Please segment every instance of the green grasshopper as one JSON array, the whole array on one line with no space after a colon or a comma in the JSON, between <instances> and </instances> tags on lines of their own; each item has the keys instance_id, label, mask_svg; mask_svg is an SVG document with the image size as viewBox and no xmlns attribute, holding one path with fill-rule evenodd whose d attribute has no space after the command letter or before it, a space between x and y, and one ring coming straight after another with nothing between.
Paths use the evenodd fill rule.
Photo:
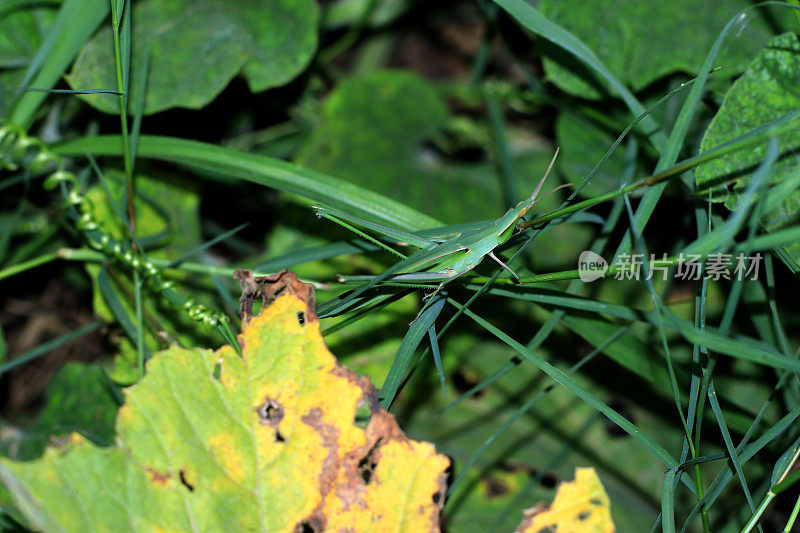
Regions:
<instances>
[{"instance_id":1,"label":"green grasshopper","mask_svg":"<svg viewBox=\"0 0 800 533\"><path fill-rule=\"evenodd\" d=\"M494 254L494 250L508 241L513 235L518 222L538 200L538 195L554 164L558 153L557 149L555 154L542 178L530 198L520 202L499 218L482 227L463 231L439 242L362 220L331 208L320 206L313 206L319 216L323 216L341 224L343 219L422 249L400 261L379 276L369 277L369 282L358 289L352 296L356 296L383 280L406 282L440 282L437 292L446 284L473 269L487 256L496 262L521 282L516 273ZM380 246L385 247L382 243L377 242Z\"/></svg>"},{"instance_id":2,"label":"green grasshopper","mask_svg":"<svg viewBox=\"0 0 800 533\"><path fill-rule=\"evenodd\" d=\"M504 244L514 235L517 223L539 199L538 196L558 156L557 149L544 175L531 196L510 209L501 217L482 227L466 230L440 241L433 240L363 220L334 209L322 206L314 206L318 216L323 216L356 232L365 235L342 220L345 220L395 239L421 248L420 250L396 263L379 275L364 278L367 282L352 293L339 306L344 308L347 301L353 300L382 281L415 283L440 283L427 299L428 303L447 284L476 267L488 256L522 283L517 274L494 254L495 248ZM371 241L396 254L403 256L375 239L366 236ZM348 281L362 278L353 276ZM562 185L551 192L568 185Z\"/></svg>"}]
</instances>

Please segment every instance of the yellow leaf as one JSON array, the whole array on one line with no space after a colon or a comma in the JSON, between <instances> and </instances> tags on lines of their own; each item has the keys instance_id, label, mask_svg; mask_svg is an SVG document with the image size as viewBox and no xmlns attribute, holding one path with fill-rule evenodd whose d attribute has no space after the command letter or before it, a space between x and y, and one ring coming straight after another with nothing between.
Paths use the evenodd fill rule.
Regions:
<instances>
[{"instance_id":1,"label":"yellow leaf","mask_svg":"<svg viewBox=\"0 0 800 533\"><path fill-rule=\"evenodd\" d=\"M435 452L432 444L407 439L391 415L379 407L376 390L367 380L340 366L323 342L313 307L313 291L292 290L302 284L289 278L286 290L247 325L242 333L243 358L227 346L215 352L172 347L149 360L146 377L126 391L126 402L117 415L117 442L109 448L97 448L76 434L60 448L50 448L41 459L27 464L0 459L0 478L31 525L42 531L395 531L438 531L448 458ZM355 423L357 407L366 403L372 414L365 429Z\"/></svg>"},{"instance_id":2,"label":"yellow leaf","mask_svg":"<svg viewBox=\"0 0 800 533\"><path fill-rule=\"evenodd\" d=\"M610 501L594 468L576 468L574 481L560 483L555 497L549 508L543 504L539 504L533 508L525 511L523 523L516 529L517 533L547 533L551 532L588 533L613 533L614 527L610 512Z\"/></svg>"}]
</instances>

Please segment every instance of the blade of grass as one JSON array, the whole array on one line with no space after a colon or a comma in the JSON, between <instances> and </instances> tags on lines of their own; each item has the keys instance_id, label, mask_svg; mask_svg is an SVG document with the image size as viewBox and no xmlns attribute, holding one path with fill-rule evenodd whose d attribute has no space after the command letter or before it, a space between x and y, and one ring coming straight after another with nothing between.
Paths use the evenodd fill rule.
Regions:
<instances>
[{"instance_id":1,"label":"blade of grass","mask_svg":"<svg viewBox=\"0 0 800 533\"><path fill-rule=\"evenodd\" d=\"M416 229L444 226L441 222L386 197L336 178L277 159L255 154L244 153L206 143L169 137L142 135L139 141L139 156L173 162L196 169L245 180L304 197L373 221L378 221L393 226ZM52 148L54 152L61 155L81 156L87 150L96 155L121 155L120 137L116 136L85 137Z\"/></svg>"},{"instance_id":2,"label":"blade of grass","mask_svg":"<svg viewBox=\"0 0 800 533\"><path fill-rule=\"evenodd\" d=\"M86 43L108 14L109 8L107 3L90 0L64 0L53 23L47 31L44 39L31 62L21 84L22 90L32 86L43 89L51 89L59 80L79 51ZM30 127L36 113L47 93L26 91L16 97L8 115L10 121L26 130Z\"/></svg>"},{"instance_id":3,"label":"blade of grass","mask_svg":"<svg viewBox=\"0 0 800 533\"><path fill-rule=\"evenodd\" d=\"M226 231L188 251L175 259L166 264L163 268L176 268L189 258L204 251L218 243L226 240L248 226L249 226L249 223L245 223Z\"/></svg>"},{"instance_id":4,"label":"blade of grass","mask_svg":"<svg viewBox=\"0 0 800 533\"><path fill-rule=\"evenodd\" d=\"M434 322L428 330L428 334L434 361L440 381L441 386L445 399L448 397L444 374L435 327L435 323Z\"/></svg>"},{"instance_id":5,"label":"blade of grass","mask_svg":"<svg viewBox=\"0 0 800 533\"><path fill-rule=\"evenodd\" d=\"M505 10L521 24L530 31L552 42L566 51L574 55L588 67L596 72L614 88L631 111L634 116L642 114L646 109L627 88L582 41L562 27L552 22L524 0L494 0L499 6ZM642 119L642 130L660 152L666 141L666 137L660 127L652 117L647 116Z\"/></svg>"},{"instance_id":6,"label":"blade of grass","mask_svg":"<svg viewBox=\"0 0 800 533\"><path fill-rule=\"evenodd\" d=\"M98 286L105 301L115 318L131 341L133 345L138 347L139 341L138 328L129 316L111 284L107 269L104 264L101 268L97 278ZM146 359L150 358L149 350L145 345L143 349Z\"/></svg>"},{"instance_id":7,"label":"blade of grass","mask_svg":"<svg viewBox=\"0 0 800 533\"><path fill-rule=\"evenodd\" d=\"M452 483L448 488L448 492L452 494L458 486L463 480L466 474L484 452L509 428L524 414L532 408L543 397L556 388L556 383L551 382L534 395L509 416L505 422L495 430L469 458L462 467L461 470ZM604 350L622 336L628 332L628 327L623 327L616 333L600 346L596 348L568 369L565 375L570 376L574 374L583 366Z\"/></svg>"},{"instance_id":8,"label":"blade of grass","mask_svg":"<svg viewBox=\"0 0 800 533\"><path fill-rule=\"evenodd\" d=\"M743 443L736 447L742 465L751 459L766 446L794 424L800 415L800 407L794 409L786 415L759 438L751 444L744 446ZM684 524L681 530L682 533L686 531L689 524L701 507L706 504L710 505L718 499L727 485L733 478L733 466L729 463L717 476L710 486L707 492L693 509Z\"/></svg>"},{"instance_id":9,"label":"blade of grass","mask_svg":"<svg viewBox=\"0 0 800 533\"><path fill-rule=\"evenodd\" d=\"M764 3L744 9L731 18L723 28L709 51L699 72L698 78L681 110L654 171L655 175L674 165L695 116L705 87L708 75L712 68L723 42L729 31L751 11L766 5L778 5L780 2L764 2ZM636 221L643 232L666 186L664 183L648 189L639 203L636 213ZM632 243L629 235L625 233L614 256L615 260L620 254L630 252ZM693 176L687 174L684 181L687 185L691 185L693 181Z\"/></svg>"},{"instance_id":10,"label":"blade of grass","mask_svg":"<svg viewBox=\"0 0 800 533\"><path fill-rule=\"evenodd\" d=\"M101 320L96 320L86 325L78 328L68 333L46 342L26 352L15 358L0 365L0 376L12 369L34 360L50 352L56 348L77 338L81 337L98 329L104 324Z\"/></svg>"},{"instance_id":11,"label":"blade of grass","mask_svg":"<svg viewBox=\"0 0 800 533\"><path fill-rule=\"evenodd\" d=\"M513 339L493 325L448 297L447 302L459 309L463 309L465 314L497 338L508 345L569 391L603 414L640 443L667 466L671 468L679 463L657 442L639 428L595 396L587 389L560 370ZM688 476L683 476L682 480L693 494L695 489Z\"/></svg>"},{"instance_id":12,"label":"blade of grass","mask_svg":"<svg viewBox=\"0 0 800 533\"><path fill-rule=\"evenodd\" d=\"M388 410L395 398L414 352L443 309L447 296L441 291L434 295L434 300L428 304L411 326L404 337L383 384L380 395L381 405Z\"/></svg>"}]
</instances>

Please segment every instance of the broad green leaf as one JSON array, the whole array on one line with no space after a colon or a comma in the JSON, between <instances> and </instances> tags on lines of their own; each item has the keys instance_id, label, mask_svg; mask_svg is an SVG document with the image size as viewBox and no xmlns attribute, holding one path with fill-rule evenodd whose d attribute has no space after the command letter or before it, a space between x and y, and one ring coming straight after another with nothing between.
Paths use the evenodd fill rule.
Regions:
<instances>
[{"instance_id":1,"label":"broad green leaf","mask_svg":"<svg viewBox=\"0 0 800 533\"><path fill-rule=\"evenodd\" d=\"M417 200L426 196L429 200L422 206L424 212L431 213L431 208L444 192L432 177L423 177L432 156L421 143L446 125L447 110L431 86L415 74L401 71L381 71L366 74L345 80L328 96L321 113L321 124L314 129L311 137L299 156L299 163L367 187L375 191L412 205L418 204Z\"/></svg>"},{"instance_id":2,"label":"broad green leaf","mask_svg":"<svg viewBox=\"0 0 800 533\"><path fill-rule=\"evenodd\" d=\"M0 68L14 68L26 66L36 52L42 41L44 32L52 22L55 12L52 8L42 7L26 7L18 6L7 11L0 6Z\"/></svg>"},{"instance_id":3,"label":"broad green leaf","mask_svg":"<svg viewBox=\"0 0 800 533\"><path fill-rule=\"evenodd\" d=\"M744 0L710 0L703 3L703 10L699 13L693 0L676 0L669 2L643 2L635 0L604 0L588 3L577 0L542 0L538 6L542 14L580 38L621 81L635 90L643 89L655 80L674 72L696 73L718 33L732 16L752 4ZM545 70L549 78L563 90L584 98L600 98L607 94L605 84L568 54L548 45L544 61ZM743 30L737 38L730 40L718 58L717 64L725 67L726 75L734 75L744 67L753 51L762 45L771 33L769 23L756 12L750 12L743 22Z\"/></svg>"},{"instance_id":4,"label":"broad green leaf","mask_svg":"<svg viewBox=\"0 0 800 533\"><path fill-rule=\"evenodd\" d=\"M252 91L256 92L287 83L301 72L309 62L316 48L318 9L314 0L272 0L265 2L242 0L224 2L217 0L145 0L133 4L132 88L144 81L137 78L145 53L151 53L150 71L147 77L145 113L150 114L173 107L201 108L213 99L239 72L245 77ZM111 28L105 28L89 43L76 61L68 80L74 89L87 89L116 87ZM81 97L105 113L118 112L118 101L107 94ZM130 96L135 99L139 93L133 89ZM129 103L132 109L139 104L134 100Z\"/></svg>"},{"instance_id":5,"label":"broad green leaf","mask_svg":"<svg viewBox=\"0 0 800 533\"><path fill-rule=\"evenodd\" d=\"M0 462L0 477L13 496L17 506L35 528L51 531L233 530L294 531L298 529L424 531L438 531L445 470L450 462L428 443L412 441L402 434L391 415L374 407L376 390L367 382L341 366L324 345L310 301L296 297L297 287L293 285L249 323L242 334L243 358L228 346L216 351L172 347L149 360L147 376L126 391L126 401L117 418L117 444L100 450L74 434L67 444L47 451L43 458L31 463ZM358 406L366 401L374 409L365 430L354 423Z\"/></svg>"},{"instance_id":6,"label":"broad green leaf","mask_svg":"<svg viewBox=\"0 0 800 533\"><path fill-rule=\"evenodd\" d=\"M561 483L551 506L539 505L525 512L525 519L516 531L520 533L539 533L543 531L567 531L575 533L612 533L616 530L611 519L609 498L594 468L576 468L574 481Z\"/></svg>"},{"instance_id":7,"label":"broad green leaf","mask_svg":"<svg viewBox=\"0 0 800 533\"><path fill-rule=\"evenodd\" d=\"M700 152L707 151L751 130L784 114L800 107L800 42L795 34L788 33L775 37L764 47L745 72L733 85L727 94L719 111L710 124L701 143ZM749 174L764 156L766 147L766 143L749 150L741 150L699 166L694 173L698 189L711 189L715 201L723 201L731 211L737 208L741 193L747 185ZM800 168L797 150L800 146L800 138L795 131L779 136L781 156L773 168L771 182L776 183L783 181ZM779 207L766 214L765 224L768 230L774 230L796 220L800 198L800 193L796 189L788 192ZM733 184L726 187L713 187L716 183L737 175L742 176ZM796 261L800 258L800 245L794 244L785 248Z\"/></svg>"},{"instance_id":8,"label":"broad green leaf","mask_svg":"<svg viewBox=\"0 0 800 533\"><path fill-rule=\"evenodd\" d=\"M400 201L440 220L452 223L494 218L502 214L506 208L495 168L491 163L451 164L423 143L446 125L447 111L443 103L430 85L414 74L402 71L380 71L357 76L342 82L329 96L322 109L320 122L298 157L299 163L370 189ZM553 154L539 147L532 149L510 155L511 174L518 189L529 196ZM547 209L544 201L536 209Z\"/></svg>"}]
</instances>

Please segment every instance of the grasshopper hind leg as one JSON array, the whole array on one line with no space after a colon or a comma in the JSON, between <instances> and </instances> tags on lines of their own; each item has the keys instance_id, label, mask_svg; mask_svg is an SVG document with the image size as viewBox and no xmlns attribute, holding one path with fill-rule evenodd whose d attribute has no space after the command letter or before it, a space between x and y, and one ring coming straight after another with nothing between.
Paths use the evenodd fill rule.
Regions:
<instances>
[{"instance_id":1,"label":"grasshopper hind leg","mask_svg":"<svg viewBox=\"0 0 800 533\"><path fill-rule=\"evenodd\" d=\"M523 283L517 274L507 265L501 260L495 256L493 252L489 252L487 255L493 259L496 262L504 269L511 273L517 281L521 284Z\"/></svg>"}]
</instances>

